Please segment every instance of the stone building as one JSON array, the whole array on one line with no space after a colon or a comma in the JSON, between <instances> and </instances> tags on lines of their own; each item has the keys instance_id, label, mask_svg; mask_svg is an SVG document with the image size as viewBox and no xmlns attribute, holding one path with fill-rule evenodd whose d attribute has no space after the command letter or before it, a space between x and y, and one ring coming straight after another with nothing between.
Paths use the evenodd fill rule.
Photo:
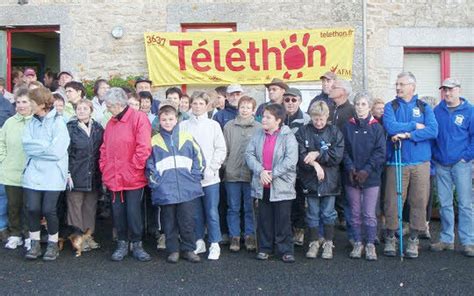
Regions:
<instances>
[{"instance_id":1,"label":"stone building","mask_svg":"<svg viewBox=\"0 0 474 296\"><path fill-rule=\"evenodd\" d=\"M198 30L218 27L223 30L232 28L238 31L269 31L342 27L353 27L355 31L355 44L352 81L355 90L367 89L375 95L388 100L394 96L394 82L397 74L405 69L414 72L419 81L418 91L420 95L439 96L438 87L441 80L449 76L456 76L461 80L465 96L474 99L474 1L470 0L354 0L350 1L334 0L179 0L16 0L1 0L0 5L0 76L7 75L7 39L17 56L36 50L43 51L43 64L56 71L63 70L71 71L77 79L95 79L99 77L138 75L147 74L147 67L143 36L143 32L179 32L187 28ZM306 101L319 90L320 84L315 76L315 81L301 85ZM263 86L249 85L244 89L261 101L265 98ZM29 50L22 49L22 39L29 39ZM47 34L41 29L48 28ZM113 30L117 38L112 37ZM51 52L57 52L55 58ZM157 88L158 94L163 91Z\"/></svg>"}]
</instances>

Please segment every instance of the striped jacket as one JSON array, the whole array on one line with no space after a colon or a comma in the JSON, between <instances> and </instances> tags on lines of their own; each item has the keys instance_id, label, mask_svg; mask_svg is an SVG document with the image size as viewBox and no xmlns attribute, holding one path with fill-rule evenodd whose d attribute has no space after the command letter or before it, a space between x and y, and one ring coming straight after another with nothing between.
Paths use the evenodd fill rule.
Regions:
<instances>
[{"instance_id":1,"label":"striped jacket","mask_svg":"<svg viewBox=\"0 0 474 296\"><path fill-rule=\"evenodd\" d=\"M202 177L202 172L205 165L203 155L200 147L190 133L179 130L178 124L171 133L161 129L159 133L152 138L152 153L147 162L147 176L149 181L149 185L152 190L152 201L154 205L163 205L183 203L194 199L203 195L201 183Z\"/></svg>"}]
</instances>

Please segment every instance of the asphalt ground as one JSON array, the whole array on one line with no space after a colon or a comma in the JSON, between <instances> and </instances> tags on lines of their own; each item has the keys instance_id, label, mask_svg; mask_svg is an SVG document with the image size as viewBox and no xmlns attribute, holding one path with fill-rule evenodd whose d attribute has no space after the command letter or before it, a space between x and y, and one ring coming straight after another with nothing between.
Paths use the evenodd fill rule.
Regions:
<instances>
[{"instance_id":1,"label":"asphalt ground","mask_svg":"<svg viewBox=\"0 0 474 296\"><path fill-rule=\"evenodd\" d=\"M223 247L220 261L208 261L204 255L201 263L195 264L182 260L176 265L166 263L166 252L156 250L156 242L150 238L145 239L145 248L153 257L151 262L141 263L128 256L123 262L113 262L109 259L114 247L111 238L111 222L98 220L96 240L103 244L101 249L85 253L77 259L68 243L55 262L26 261L23 256L25 251L0 249L0 295L24 295L29 294L52 295L174 295L178 294L191 295L251 295L255 294L270 295L370 295L378 294L391 295L474 295L474 258L463 257L456 245L457 250L435 253L428 251L429 241L421 240L420 258L414 260L383 257L381 245L377 247L379 260L375 262L351 259L347 256L351 250L342 231L336 231L334 260L317 259L311 260L304 258L304 248L295 247L296 264L285 264L276 257L264 262L255 259L255 254L242 250L238 253L231 253ZM432 226L436 238L440 222L433 222Z\"/></svg>"}]
</instances>

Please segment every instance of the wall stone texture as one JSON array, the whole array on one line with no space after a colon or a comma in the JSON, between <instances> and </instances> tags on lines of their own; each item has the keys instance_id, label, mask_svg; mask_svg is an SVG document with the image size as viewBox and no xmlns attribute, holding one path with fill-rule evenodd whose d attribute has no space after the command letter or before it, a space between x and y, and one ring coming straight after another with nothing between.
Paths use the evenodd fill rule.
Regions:
<instances>
[{"instance_id":1,"label":"wall stone texture","mask_svg":"<svg viewBox=\"0 0 474 296\"><path fill-rule=\"evenodd\" d=\"M1 0L0 5L0 26L57 25L61 27L61 68L71 70L77 78L84 79L106 78L114 75L127 76L147 73L143 36L144 31L180 31L180 23L201 23L236 22L238 31L260 31L323 28L350 26L355 27L356 33L353 72L353 84L356 91L362 90L364 77L363 68L363 0L346 1L338 0L296 0L290 1L270 0L159 0L30 0L24 5L18 5L18 0ZM403 44L398 44L389 38L396 38L405 32L416 35L426 29L433 29L433 38L428 38L433 42L450 46L450 38L454 39L461 38L460 46L474 46L474 36L448 36L435 33L441 29L453 30L461 28L462 35L472 33L474 25L474 0L367 0L367 36L367 45L368 89L375 95L387 100L394 96L393 84L394 74L402 70L403 64ZM112 37L110 32L115 25L121 25L124 29L124 38L116 40ZM263 99L263 86L247 87L249 92ZM409 46L418 46L416 41Z\"/></svg>"}]
</instances>

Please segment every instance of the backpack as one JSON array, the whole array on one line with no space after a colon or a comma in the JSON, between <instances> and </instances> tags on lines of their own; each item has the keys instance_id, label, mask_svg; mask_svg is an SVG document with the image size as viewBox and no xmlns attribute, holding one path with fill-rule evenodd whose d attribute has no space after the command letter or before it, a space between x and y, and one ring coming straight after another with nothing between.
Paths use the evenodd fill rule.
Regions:
<instances>
[{"instance_id":1,"label":"backpack","mask_svg":"<svg viewBox=\"0 0 474 296\"><path fill-rule=\"evenodd\" d=\"M416 102L416 106L420 109L421 113L423 113L424 114L426 106L427 103L419 99L417 99ZM396 110L397 111L400 106L398 100L399 99L395 99L391 101L391 105L395 114Z\"/></svg>"}]
</instances>

